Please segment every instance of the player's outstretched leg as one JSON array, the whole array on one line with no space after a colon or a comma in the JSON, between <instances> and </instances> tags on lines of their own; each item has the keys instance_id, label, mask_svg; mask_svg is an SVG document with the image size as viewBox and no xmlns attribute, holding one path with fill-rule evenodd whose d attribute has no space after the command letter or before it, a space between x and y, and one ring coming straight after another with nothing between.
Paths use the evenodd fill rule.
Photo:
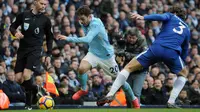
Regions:
<instances>
[{"instance_id":1,"label":"player's outstretched leg","mask_svg":"<svg viewBox=\"0 0 200 112\"><path fill-rule=\"evenodd\" d=\"M104 103L108 103L110 97L113 97L114 95L121 86L125 84L126 81L130 74L130 72L132 72L142 69L142 65L135 59L137 58L133 58L125 67L117 76L117 77L114 82L109 93L108 93L106 97L98 101L97 100L97 105L103 105L103 103L106 104Z\"/></svg>"},{"instance_id":2,"label":"player's outstretched leg","mask_svg":"<svg viewBox=\"0 0 200 112\"><path fill-rule=\"evenodd\" d=\"M125 84L126 81L128 77L129 73L127 70L122 70L117 76L117 77L114 82L109 93L108 92L107 96L97 101L97 105L99 106L103 106L104 104L109 103L114 99L114 96L117 90L124 84Z\"/></svg>"},{"instance_id":3,"label":"player's outstretched leg","mask_svg":"<svg viewBox=\"0 0 200 112\"><path fill-rule=\"evenodd\" d=\"M72 97L73 100L78 100L83 96L88 94L87 85L87 83L88 77L86 73L85 74L79 75L80 82L81 86L81 89L75 93Z\"/></svg>"}]
</instances>

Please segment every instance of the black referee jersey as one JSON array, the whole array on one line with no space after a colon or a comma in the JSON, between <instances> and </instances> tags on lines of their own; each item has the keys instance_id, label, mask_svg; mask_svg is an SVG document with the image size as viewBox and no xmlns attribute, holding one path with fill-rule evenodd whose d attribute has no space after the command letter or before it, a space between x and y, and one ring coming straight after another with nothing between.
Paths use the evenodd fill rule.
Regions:
<instances>
[{"instance_id":1,"label":"black referee jersey","mask_svg":"<svg viewBox=\"0 0 200 112\"><path fill-rule=\"evenodd\" d=\"M24 12L23 12L19 14L16 18L16 20L11 24L10 29L11 32L14 36L16 32L16 30L20 25L21 27L21 32L24 36L24 38L20 39L20 44L19 49L34 48L41 48L42 44L43 46L43 41L44 35L46 35L47 47L47 54L49 54L50 56L52 49L53 36L50 19L42 13L37 14L33 14L32 11L32 10Z\"/></svg>"}]
</instances>

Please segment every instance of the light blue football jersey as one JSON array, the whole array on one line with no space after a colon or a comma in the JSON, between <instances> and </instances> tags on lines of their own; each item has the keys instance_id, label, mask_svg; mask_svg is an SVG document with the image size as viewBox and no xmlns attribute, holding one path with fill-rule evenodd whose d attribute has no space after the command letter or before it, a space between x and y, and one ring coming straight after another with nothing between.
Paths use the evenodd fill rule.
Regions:
<instances>
[{"instance_id":1,"label":"light blue football jersey","mask_svg":"<svg viewBox=\"0 0 200 112\"><path fill-rule=\"evenodd\" d=\"M83 26L82 24L82 27L86 36L82 37L67 37L67 39L66 40L70 42L81 43L88 43L89 47L89 52L90 52L98 57L102 59L107 59L111 58L114 54L114 50L112 45L110 45L108 38L108 36L104 26L102 22L99 18L96 18L92 16L92 19L88 26Z\"/></svg>"}]
</instances>

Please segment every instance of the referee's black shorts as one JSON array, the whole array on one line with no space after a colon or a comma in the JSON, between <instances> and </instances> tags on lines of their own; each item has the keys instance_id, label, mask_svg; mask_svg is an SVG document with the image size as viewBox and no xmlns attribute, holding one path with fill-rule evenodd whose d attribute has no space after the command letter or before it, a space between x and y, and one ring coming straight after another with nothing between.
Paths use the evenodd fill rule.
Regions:
<instances>
[{"instance_id":1,"label":"referee's black shorts","mask_svg":"<svg viewBox=\"0 0 200 112\"><path fill-rule=\"evenodd\" d=\"M30 50L29 48L29 50L25 49L26 50L18 50L17 55L17 59L15 69L15 73L23 72L25 68L28 69L32 70L33 72L37 71L37 68L38 70L40 66L41 54L42 50L40 49L34 49Z\"/></svg>"}]
</instances>

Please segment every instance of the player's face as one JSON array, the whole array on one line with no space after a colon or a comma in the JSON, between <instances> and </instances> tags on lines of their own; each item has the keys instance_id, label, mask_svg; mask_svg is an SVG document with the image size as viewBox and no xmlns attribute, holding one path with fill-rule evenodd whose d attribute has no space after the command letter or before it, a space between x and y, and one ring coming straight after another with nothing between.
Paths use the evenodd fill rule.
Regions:
<instances>
[{"instance_id":1,"label":"player's face","mask_svg":"<svg viewBox=\"0 0 200 112\"><path fill-rule=\"evenodd\" d=\"M88 17L84 15L82 15L78 17L79 19L79 23L85 26L88 26L90 22L91 18L91 16L88 16Z\"/></svg>"},{"instance_id":2,"label":"player's face","mask_svg":"<svg viewBox=\"0 0 200 112\"><path fill-rule=\"evenodd\" d=\"M37 11L43 13L45 12L46 4L47 6L47 1L45 0L36 0L36 5L35 3L36 9Z\"/></svg>"}]
</instances>

